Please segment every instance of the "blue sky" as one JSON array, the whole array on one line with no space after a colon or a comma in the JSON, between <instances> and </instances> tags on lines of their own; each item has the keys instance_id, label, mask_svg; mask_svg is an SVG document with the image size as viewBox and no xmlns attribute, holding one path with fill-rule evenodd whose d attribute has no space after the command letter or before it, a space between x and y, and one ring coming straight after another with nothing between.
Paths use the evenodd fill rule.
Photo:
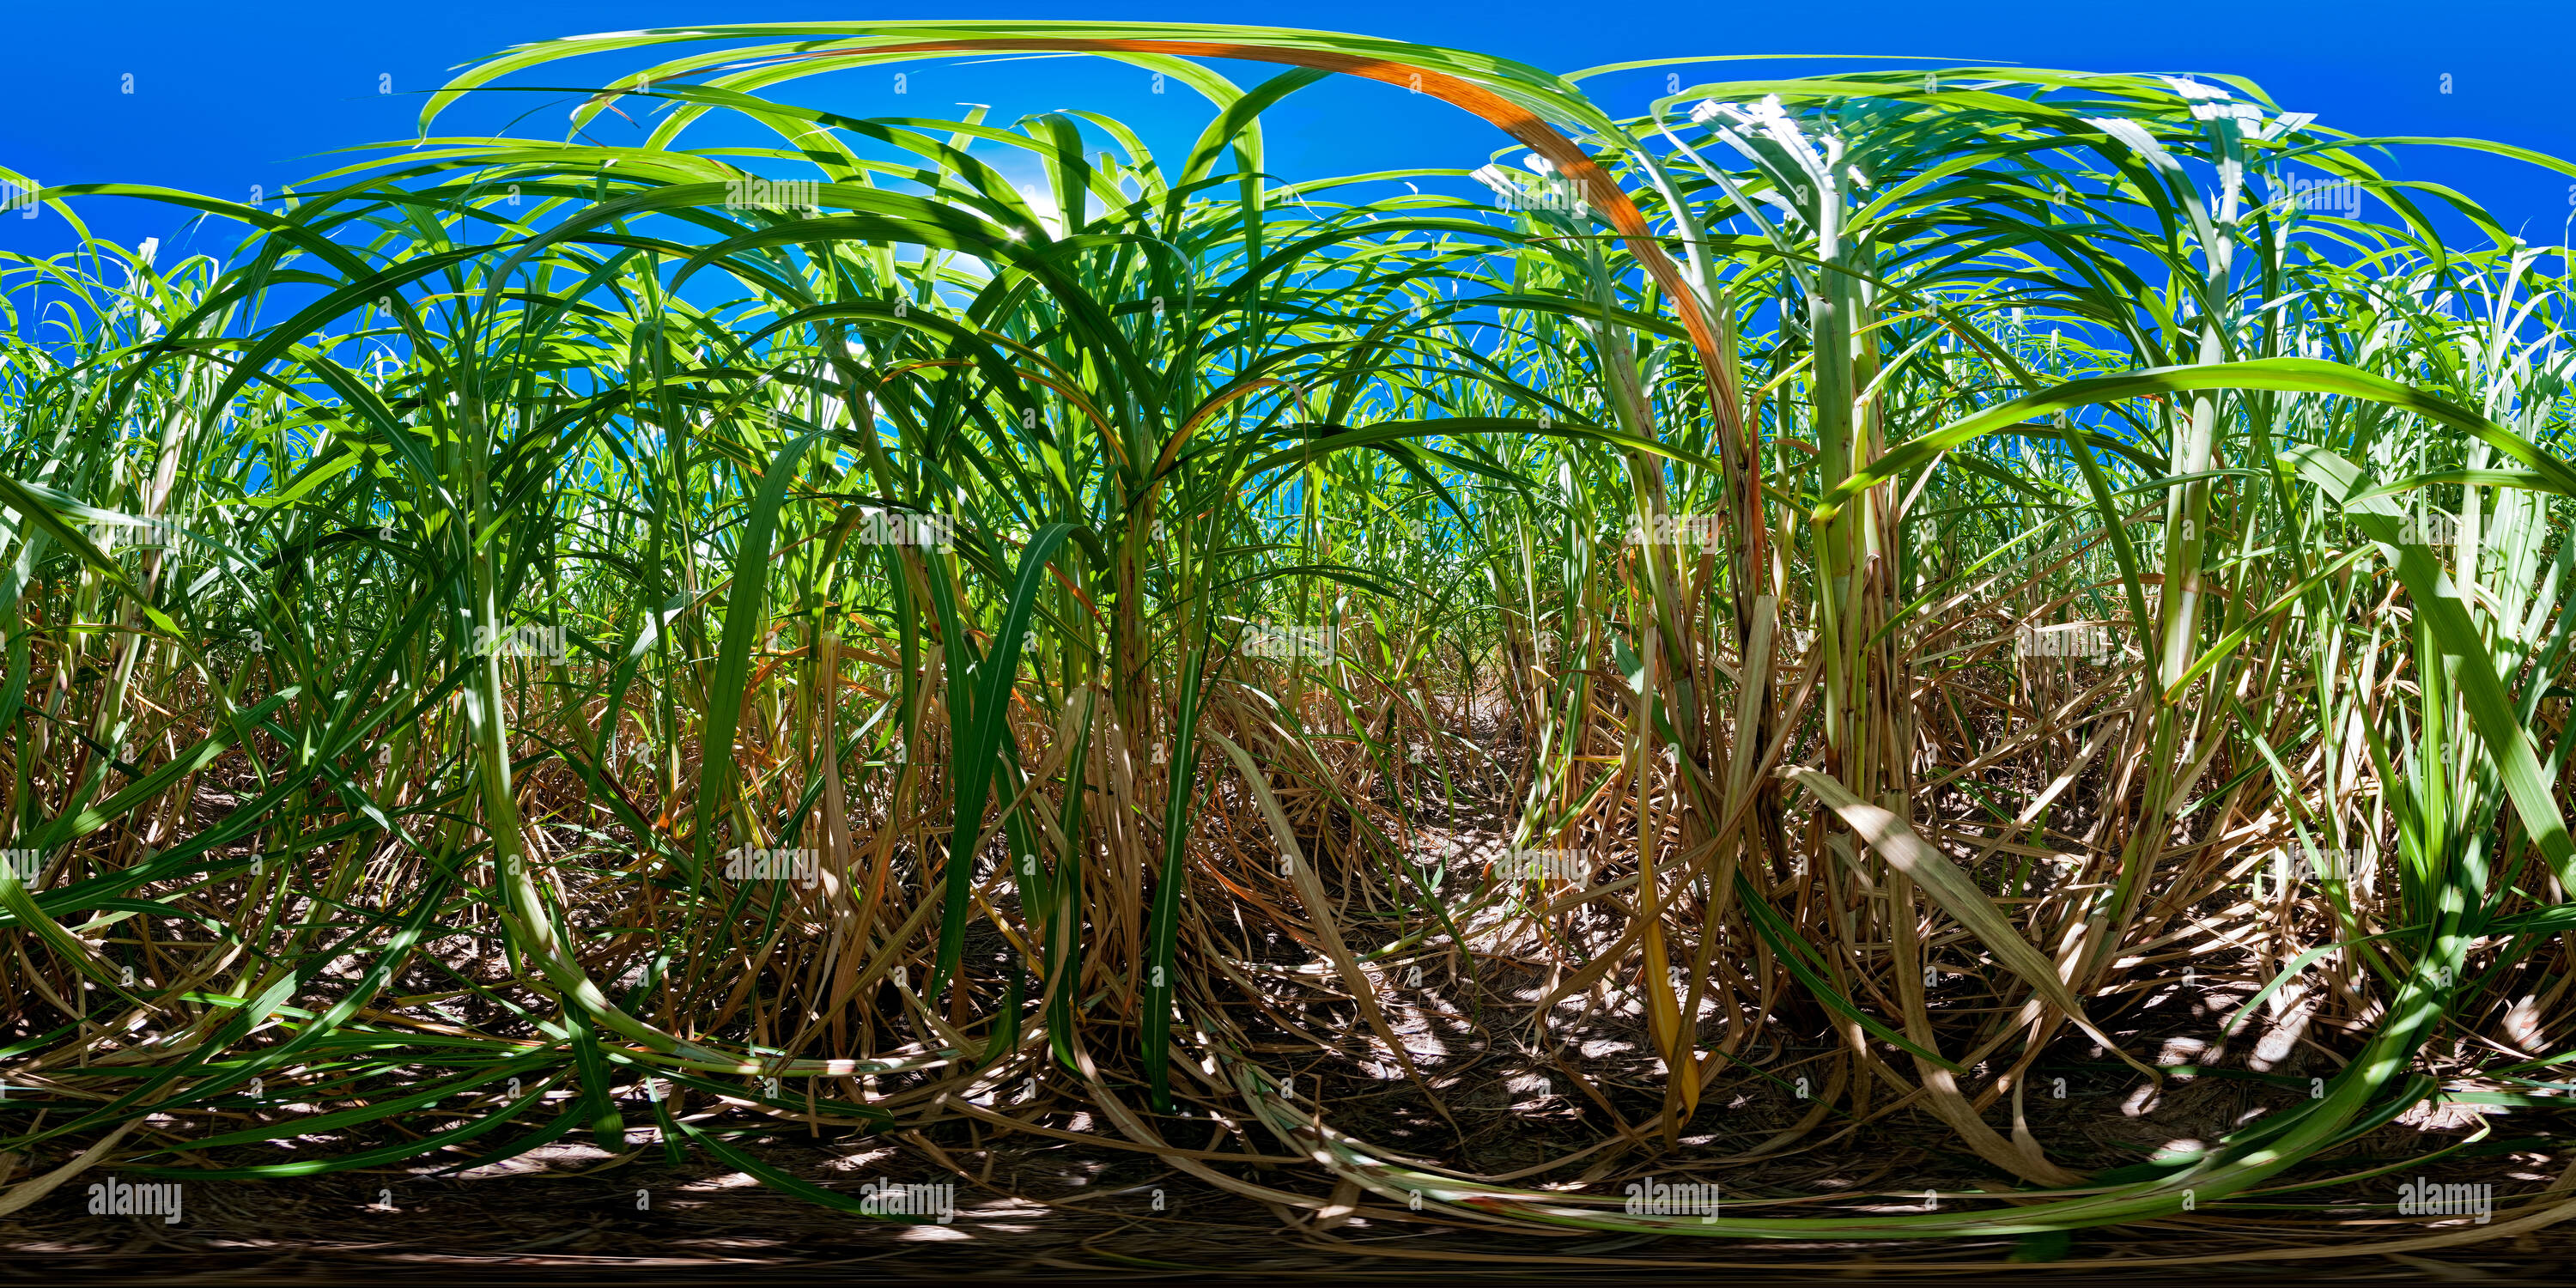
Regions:
<instances>
[{"instance_id":1,"label":"blue sky","mask_svg":"<svg viewBox=\"0 0 2576 1288\"><path fill-rule=\"evenodd\" d=\"M0 26L13 34L12 106L0 116L0 164L48 183L120 181L184 188L242 200L256 183L267 193L329 167L328 150L410 137L420 98L454 68L522 41L600 31L725 22L927 17L1204 20L1349 31L1478 49L1560 72L1623 60L1696 54L1851 54L2110 71L2230 73L2252 77L2285 107L2354 133L2481 137L2576 157L2576 125L2562 83L2576 52L2576 6L2516 0L2450 0L2442 4L2326 3L2096 5L1916 2L1715 6L1536 3L1281 3L891 4L716 0L416 5L267 2L95 5L0 0ZM1130 121L1159 147L1183 147L1206 113L1190 95L1149 96L1141 73L1091 60L925 64L899 98L876 72L795 83L788 97L854 115L955 115L957 101L988 102L1001 123L1029 111L1082 106ZM1299 93L1270 116L1271 170L1291 179L1415 166L1474 167L1507 141L1477 120L1386 86L1330 81ZM2391 168L2466 191L2531 240L2557 242L2572 206L2568 179L2504 160L2410 148ZM179 214L134 203L87 202L81 209L96 231L124 242L179 234ZM560 133L560 100L514 97L468 110L458 121L489 129L522 112L521 133ZM67 225L53 215L0 218L0 248L44 253L69 247ZM1633 113L1662 88L1661 74L1629 73L1590 81L1594 96L1615 114ZM1683 70L1684 82L1822 70L1830 64L1792 58ZM203 232L185 250L222 251L232 234ZM1231 68L1246 83L1267 69ZM622 57L599 74L639 65Z\"/></svg>"}]
</instances>

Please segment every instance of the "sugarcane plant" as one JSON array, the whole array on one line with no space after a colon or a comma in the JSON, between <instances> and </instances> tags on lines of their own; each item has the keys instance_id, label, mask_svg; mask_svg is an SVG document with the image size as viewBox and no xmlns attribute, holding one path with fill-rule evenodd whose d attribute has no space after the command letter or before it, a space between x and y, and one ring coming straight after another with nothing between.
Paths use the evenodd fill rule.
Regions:
<instances>
[{"instance_id":1,"label":"sugarcane plant","mask_svg":"<svg viewBox=\"0 0 2576 1288\"><path fill-rule=\"evenodd\" d=\"M2567 801L2569 252L2522 244L2462 195L2388 174L2381 140L2344 135L2236 80L1966 67L1681 84L1622 118L1566 77L1471 52L1333 33L1107 22L713 25L534 43L474 65L425 101L419 132L256 205L126 183L36 189L63 219L107 198L158 202L241 236L224 258L108 244L5 259L0 512L7 576L0 1152L65 1151L135 1176L270 1178L401 1164L462 1170L585 1132L622 1154L633 1125L822 1205L880 1216L747 1143L776 1123L890 1134L949 1118L1100 1131L1234 1193L1318 1210L1365 1200L1455 1223L1768 1238L1995 1237L2163 1219L2301 1190L2312 1162L2433 1097L2546 1098L2576 1010ZM1537 1050L1600 1022L1632 1030L1661 1083L1572 1185L1509 1183L1372 1142L1271 1057L1285 1034L1449 1113L1421 1017L1460 1009ZM2030 1100L2071 1045L2158 1089L2174 1063L2113 1030L2177 977L2225 984L2218 1041L2293 1093L2214 1143L2103 1167L2051 1151ZM859 118L799 105L796 81L1001 51L1097 55L1196 92L1207 123L1177 158L1105 114ZM1708 1217L1623 1209L1621 1180L1863 1145L1919 1109L1998 1183L1920 1212L1753 1197ZM1508 139L1480 164L1297 178L1270 173L1262 119L1330 76L1369 79L1469 111ZM571 95L565 139L439 134L463 102ZM1795 1083L1794 1123L1721 1153L1683 1138ZM1305 1187L1212 1163L1205 1123L1252 1153L1314 1159ZM565 59L640 63L599 87L547 88ZM2576 1213L2553 1188L2468 1239ZM1450 845L1469 798L1503 811L1476 845ZM1523 995L1484 986L1489 958L1544 972ZM2332 1030L2337 1068L2310 1078L2292 1052ZM0 1193L5 1213L69 1179L57 1170ZM1205 60L1281 68L1246 89Z\"/></svg>"}]
</instances>

